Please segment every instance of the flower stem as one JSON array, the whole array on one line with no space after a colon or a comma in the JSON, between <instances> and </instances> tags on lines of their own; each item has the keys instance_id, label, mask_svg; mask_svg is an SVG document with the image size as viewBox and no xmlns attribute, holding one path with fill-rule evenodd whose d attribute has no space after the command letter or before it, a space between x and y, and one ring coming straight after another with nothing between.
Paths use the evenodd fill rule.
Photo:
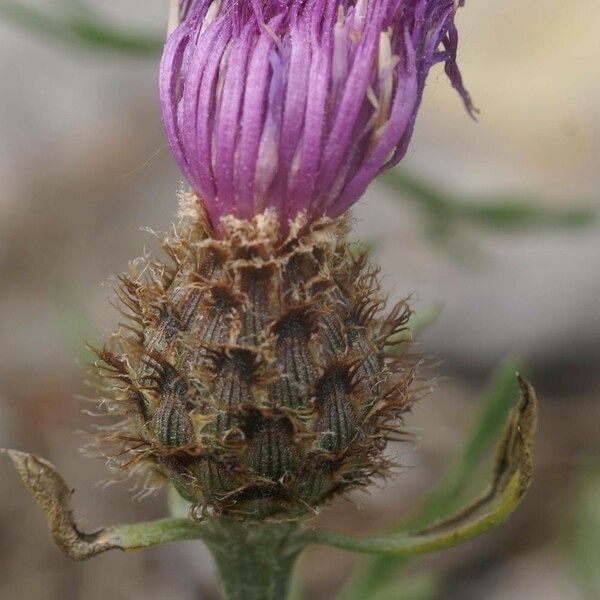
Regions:
<instances>
[{"instance_id":1,"label":"flower stem","mask_svg":"<svg viewBox=\"0 0 600 600\"><path fill-rule=\"evenodd\" d=\"M225 600L283 600L287 597L291 575L297 556L309 544L297 523L242 523L227 519L218 519L205 524L205 541L213 557Z\"/></svg>"}]
</instances>

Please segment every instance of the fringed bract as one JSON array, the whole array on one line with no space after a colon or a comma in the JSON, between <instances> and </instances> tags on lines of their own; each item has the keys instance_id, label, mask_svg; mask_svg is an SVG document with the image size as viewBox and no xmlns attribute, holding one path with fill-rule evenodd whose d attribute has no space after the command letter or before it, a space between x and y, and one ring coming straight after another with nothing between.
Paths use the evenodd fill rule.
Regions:
<instances>
[{"instance_id":1,"label":"fringed bract","mask_svg":"<svg viewBox=\"0 0 600 600\"><path fill-rule=\"evenodd\" d=\"M259 519L268 516L296 517L333 497L367 484L373 477L384 475L391 465L383 453L387 441L401 430L401 416L411 405L414 368L390 353L410 314L405 302L398 305L385 317L377 272L362 258L353 258L347 240L347 218L326 218L310 223L299 215L284 240L278 240L278 223L274 213L266 212L249 221L225 219L222 238L214 238L194 196L183 205L181 223L162 242L172 265L150 260L120 278L118 293L124 310L138 327L122 326L99 356L97 371L107 383L100 405L123 418L111 427L101 429L96 441L113 465L128 471L139 471L172 482L183 497L193 503L196 516L219 514Z\"/></svg>"}]
</instances>

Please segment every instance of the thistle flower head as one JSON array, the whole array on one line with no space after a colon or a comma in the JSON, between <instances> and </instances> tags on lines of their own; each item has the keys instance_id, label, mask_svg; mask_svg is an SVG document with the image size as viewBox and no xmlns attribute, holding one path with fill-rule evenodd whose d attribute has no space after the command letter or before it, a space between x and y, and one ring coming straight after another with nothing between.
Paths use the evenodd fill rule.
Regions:
<instances>
[{"instance_id":1,"label":"thistle flower head","mask_svg":"<svg viewBox=\"0 0 600 600\"><path fill-rule=\"evenodd\" d=\"M405 361L405 329L410 311L402 301L388 313L376 269L354 256L347 241L348 219L342 215L360 196L378 171L397 162L406 151L427 74L433 63L444 62L452 82L470 108L456 65L455 0L191 0L179 3L181 23L168 40L161 66L160 85L164 122L174 155L197 195L184 195L182 221L162 243L172 263L152 259L120 280L119 297L134 326L122 327L99 355L98 370L107 383L100 405L123 419L100 432L97 441L114 466L172 483L200 518L216 514L258 519L275 516L293 519L388 472L393 463L385 453L386 441L403 439L402 418L415 399L415 363Z\"/></svg>"},{"instance_id":2,"label":"thistle flower head","mask_svg":"<svg viewBox=\"0 0 600 600\"><path fill-rule=\"evenodd\" d=\"M220 217L230 214L246 220L271 208L285 225L303 211L311 221L324 215L337 217L358 200L376 175L382 170L398 163L407 150L428 72L435 63L443 62L450 80L471 112L472 107L456 64L457 33L454 24L455 11L464 0L183 0L180 4L181 24L167 41L161 65L160 91L163 119L170 147L182 172L202 201L214 227L220 228Z\"/></svg>"}]
</instances>

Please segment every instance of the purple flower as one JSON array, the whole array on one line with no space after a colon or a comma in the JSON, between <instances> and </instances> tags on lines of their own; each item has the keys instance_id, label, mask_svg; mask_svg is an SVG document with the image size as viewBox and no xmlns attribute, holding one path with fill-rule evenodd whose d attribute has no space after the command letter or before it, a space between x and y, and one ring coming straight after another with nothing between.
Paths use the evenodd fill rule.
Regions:
<instances>
[{"instance_id":1,"label":"purple flower","mask_svg":"<svg viewBox=\"0 0 600 600\"><path fill-rule=\"evenodd\" d=\"M427 75L432 65L443 61L447 74L472 114L473 109L456 64L457 34L453 19L463 0L181 0L181 24L167 41L160 69L160 96L164 124L171 149L181 170L203 202L214 226L219 226L221 216L231 214L246 220L268 208L275 209L284 225L302 211L312 220L323 215L338 216L356 202L379 172L398 163L407 150Z\"/></svg>"}]
</instances>

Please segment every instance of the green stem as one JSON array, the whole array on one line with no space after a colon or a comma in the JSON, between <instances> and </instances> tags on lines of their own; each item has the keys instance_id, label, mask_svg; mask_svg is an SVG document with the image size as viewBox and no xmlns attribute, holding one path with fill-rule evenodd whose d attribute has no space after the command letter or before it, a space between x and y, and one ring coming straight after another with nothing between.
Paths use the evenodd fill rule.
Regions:
<instances>
[{"instance_id":1,"label":"green stem","mask_svg":"<svg viewBox=\"0 0 600 600\"><path fill-rule=\"evenodd\" d=\"M308 544L297 523L260 523L252 524L236 522L229 519L219 519L206 523L204 540L213 557L225 600L282 600L287 598L292 571L298 555Z\"/></svg>"},{"instance_id":2,"label":"green stem","mask_svg":"<svg viewBox=\"0 0 600 600\"><path fill-rule=\"evenodd\" d=\"M204 539L203 527L183 518L166 518L154 521L137 523L129 525L119 525L105 529L102 533L104 537L113 541L116 546L124 550L134 550L176 541Z\"/></svg>"}]
</instances>

